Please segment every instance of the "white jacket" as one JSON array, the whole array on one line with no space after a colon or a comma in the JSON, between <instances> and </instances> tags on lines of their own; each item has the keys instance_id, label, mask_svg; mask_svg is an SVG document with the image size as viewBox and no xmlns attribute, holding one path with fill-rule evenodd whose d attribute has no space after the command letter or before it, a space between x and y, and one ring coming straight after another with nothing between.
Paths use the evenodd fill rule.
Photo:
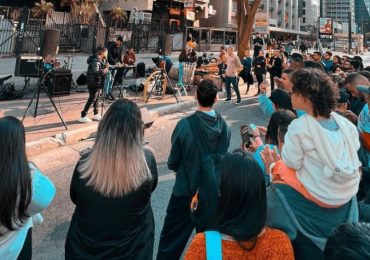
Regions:
<instances>
[{"instance_id":1,"label":"white jacket","mask_svg":"<svg viewBox=\"0 0 370 260\"><path fill-rule=\"evenodd\" d=\"M362 165L358 158L357 152L360 147L359 136L356 127L349 121L343 117L333 112L331 115L339 127L338 131L331 131L323 128L315 118L307 114L300 117L292 122L288 128L284 141L284 145L282 149L282 158L287 166L296 170L298 180L302 183L309 193L322 202L331 205L336 206L345 204L357 193L360 179L359 168Z\"/></svg>"}]
</instances>

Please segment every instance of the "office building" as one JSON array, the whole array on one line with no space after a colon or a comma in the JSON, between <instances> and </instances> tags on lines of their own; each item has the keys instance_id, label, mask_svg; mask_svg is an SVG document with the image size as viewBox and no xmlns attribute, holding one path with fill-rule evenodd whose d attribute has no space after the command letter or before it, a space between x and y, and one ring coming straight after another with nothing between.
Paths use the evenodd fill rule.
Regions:
<instances>
[{"instance_id":1,"label":"office building","mask_svg":"<svg viewBox=\"0 0 370 260\"><path fill-rule=\"evenodd\" d=\"M311 26L315 26L318 22L318 19L320 15L320 1L318 0L300 0L301 2L300 4L302 5L301 16L302 17L301 22L301 30L304 31L311 27Z\"/></svg>"},{"instance_id":2,"label":"office building","mask_svg":"<svg viewBox=\"0 0 370 260\"><path fill-rule=\"evenodd\" d=\"M333 21L336 22L341 23L343 26L343 32L348 32L349 14L350 12L351 14L351 23L352 31L354 32L356 31L355 14L355 5L354 0L323 0L323 17L329 18L333 18Z\"/></svg>"}]
</instances>

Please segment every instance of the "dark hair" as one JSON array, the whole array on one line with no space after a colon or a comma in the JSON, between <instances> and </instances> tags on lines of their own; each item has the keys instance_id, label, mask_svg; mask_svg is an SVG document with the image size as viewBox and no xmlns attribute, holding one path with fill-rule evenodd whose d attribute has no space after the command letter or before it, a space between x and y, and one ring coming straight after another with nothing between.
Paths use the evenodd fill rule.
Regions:
<instances>
[{"instance_id":1,"label":"dark hair","mask_svg":"<svg viewBox=\"0 0 370 260\"><path fill-rule=\"evenodd\" d=\"M297 66L296 69L301 68L305 67L304 66L304 62L303 59L297 58L291 58L290 62L291 64L293 63L297 64L298 68Z\"/></svg>"},{"instance_id":2,"label":"dark hair","mask_svg":"<svg viewBox=\"0 0 370 260\"><path fill-rule=\"evenodd\" d=\"M344 71L344 69L341 65L337 64L334 64L333 67L332 71L335 73L336 69L339 68L343 71Z\"/></svg>"},{"instance_id":3,"label":"dark hair","mask_svg":"<svg viewBox=\"0 0 370 260\"><path fill-rule=\"evenodd\" d=\"M350 63L350 64L355 70L359 70L361 66L361 62L357 60L352 60Z\"/></svg>"},{"instance_id":4,"label":"dark hair","mask_svg":"<svg viewBox=\"0 0 370 260\"><path fill-rule=\"evenodd\" d=\"M345 223L339 225L330 236L327 241L324 251L324 255L326 260L349 260L366 259L370 259L370 223Z\"/></svg>"},{"instance_id":5,"label":"dark hair","mask_svg":"<svg viewBox=\"0 0 370 260\"><path fill-rule=\"evenodd\" d=\"M282 122L281 123L278 128L278 139L280 143L284 143L284 139L286 134L288 130L288 128L290 124L293 120L286 120Z\"/></svg>"},{"instance_id":6,"label":"dark hair","mask_svg":"<svg viewBox=\"0 0 370 260\"><path fill-rule=\"evenodd\" d=\"M217 95L217 88L214 83L210 80L204 80L199 83L197 90L197 99L199 103L202 107L209 107L213 106L215 99Z\"/></svg>"},{"instance_id":7,"label":"dark hair","mask_svg":"<svg viewBox=\"0 0 370 260\"><path fill-rule=\"evenodd\" d=\"M16 229L15 225L19 226L23 224L29 216L26 211L30 203L32 194L30 168L28 162L25 146L25 132L21 121L14 117L7 116L0 119L0 172L1 176L0 187L0 224L9 230L12 231Z\"/></svg>"},{"instance_id":8,"label":"dark hair","mask_svg":"<svg viewBox=\"0 0 370 260\"><path fill-rule=\"evenodd\" d=\"M365 77L366 79L366 77L357 72L351 72L353 73L349 73L345 79L345 84L349 84L352 85L356 83L358 81L364 78Z\"/></svg>"},{"instance_id":9,"label":"dark hair","mask_svg":"<svg viewBox=\"0 0 370 260\"><path fill-rule=\"evenodd\" d=\"M362 63L363 62L363 58L362 60L361 56L355 56L351 59L356 60Z\"/></svg>"},{"instance_id":10,"label":"dark hair","mask_svg":"<svg viewBox=\"0 0 370 260\"><path fill-rule=\"evenodd\" d=\"M370 66L368 66L364 68L365 71L369 71L370 73Z\"/></svg>"},{"instance_id":11,"label":"dark hair","mask_svg":"<svg viewBox=\"0 0 370 260\"><path fill-rule=\"evenodd\" d=\"M106 49L103 45L99 45L96 50L96 54L99 55L101 55Z\"/></svg>"},{"instance_id":12,"label":"dark hair","mask_svg":"<svg viewBox=\"0 0 370 260\"><path fill-rule=\"evenodd\" d=\"M266 191L265 182L262 171L258 164L250 154L244 154L239 152L234 154L229 153L225 155L221 163L220 170L221 179L220 182L220 191L219 206L217 212L215 229L222 233L230 236L236 240L244 249L251 250L254 246L253 244L251 248L246 248L240 244L240 242L253 240L256 242L257 237L265 227L267 206Z\"/></svg>"},{"instance_id":13,"label":"dark hair","mask_svg":"<svg viewBox=\"0 0 370 260\"><path fill-rule=\"evenodd\" d=\"M344 104L349 102L349 96L345 90L340 89L338 92L339 96L338 94L337 103L340 104Z\"/></svg>"},{"instance_id":14,"label":"dark hair","mask_svg":"<svg viewBox=\"0 0 370 260\"><path fill-rule=\"evenodd\" d=\"M295 70L290 68L286 68L288 69L285 69L281 72L287 74L288 75L292 74Z\"/></svg>"},{"instance_id":15,"label":"dark hair","mask_svg":"<svg viewBox=\"0 0 370 260\"><path fill-rule=\"evenodd\" d=\"M310 61L310 60L308 61L304 61L304 68L311 69L317 69L323 71L324 71L324 68L322 64L318 62Z\"/></svg>"},{"instance_id":16,"label":"dark hair","mask_svg":"<svg viewBox=\"0 0 370 260\"><path fill-rule=\"evenodd\" d=\"M117 36L116 41L124 42L123 41L123 37L121 36Z\"/></svg>"},{"instance_id":17,"label":"dark hair","mask_svg":"<svg viewBox=\"0 0 370 260\"><path fill-rule=\"evenodd\" d=\"M328 75L323 72L318 70L303 69L293 73L291 80L293 84L293 93L297 93L308 99L312 102L313 108L313 112L314 116L322 116L328 118L330 117L330 113L336 108L336 102L338 93L335 89L334 84Z\"/></svg>"},{"instance_id":18,"label":"dark hair","mask_svg":"<svg viewBox=\"0 0 370 260\"><path fill-rule=\"evenodd\" d=\"M274 145L278 145L278 129L280 125L284 122L290 122L295 119L296 119L296 116L292 111L284 109L279 109L279 110L273 113L270 119L269 123L267 127L266 137L265 138L267 143L270 144Z\"/></svg>"},{"instance_id":19,"label":"dark hair","mask_svg":"<svg viewBox=\"0 0 370 260\"><path fill-rule=\"evenodd\" d=\"M332 56L333 55L331 51L326 51L325 53L329 55L331 58Z\"/></svg>"},{"instance_id":20,"label":"dark hair","mask_svg":"<svg viewBox=\"0 0 370 260\"><path fill-rule=\"evenodd\" d=\"M303 56L299 53L293 53L291 56L292 59L298 59L303 60Z\"/></svg>"},{"instance_id":21,"label":"dark hair","mask_svg":"<svg viewBox=\"0 0 370 260\"><path fill-rule=\"evenodd\" d=\"M287 109L295 113L295 112L292 106L291 99L290 95L289 94L286 90L282 89L275 89L275 90L271 92L271 94L269 98L277 107L279 109Z\"/></svg>"},{"instance_id":22,"label":"dark hair","mask_svg":"<svg viewBox=\"0 0 370 260\"><path fill-rule=\"evenodd\" d=\"M321 52L316 51L312 54L317 54L321 56L322 56Z\"/></svg>"},{"instance_id":23,"label":"dark hair","mask_svg":"<svg viewBox=\"0 0 370 260\"><path fill-rule=\"evenodd\" d=\"M332 57L335 58L333 57L337 58L339 66L340 65L342 65L342 58L340 57L341 56L335 55Z\"/></svg>"}]
</instances>

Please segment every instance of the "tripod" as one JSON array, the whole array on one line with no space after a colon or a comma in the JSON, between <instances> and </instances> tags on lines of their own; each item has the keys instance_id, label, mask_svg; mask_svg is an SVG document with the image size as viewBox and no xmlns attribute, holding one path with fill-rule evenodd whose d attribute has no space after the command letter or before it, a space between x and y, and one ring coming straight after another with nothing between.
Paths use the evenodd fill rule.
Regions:
<instances>
[{"instance_id":1,"label":"tripod","mask_svg":"<svg viewBox=\"0 0 370 260\"><path fill-rule=\"evenodd\" d=\"M175 98L177 103L179 102L176 95L175 89L174 89L166 71L164 68L161 68L159 74L154 76L154 83L145 101L146 104L153 93L155 90L158 91L158 88L162 88L162 92L163 90L162 86L163 84L166 79L170 87L173 91L173 94L172 94Z\"/></svg>"},{"instance_id":2,"label":"tripod","mask_svg":"<svg viewBox=\"0 0 370 260\"><path fill-rule=\"evenodd\" d=\"M31 106L35 98L36 98L36 102L34 114L34 118L38 117L37 116L37 112L38 108L39 100L41 89L42 88L44 89L47 95L55 110L64 126L66 130L68 129L66 124L59 112L53 100L50 95L48 90L45 85L44 81L46 77L50 72L47 72L44 76L41 68L39 71L41 71L41 75L40 76L35 90L33 96L30 101L24 114L22 119L22 123L26 115L30 109Z\"/></svg>"}]
</instances>

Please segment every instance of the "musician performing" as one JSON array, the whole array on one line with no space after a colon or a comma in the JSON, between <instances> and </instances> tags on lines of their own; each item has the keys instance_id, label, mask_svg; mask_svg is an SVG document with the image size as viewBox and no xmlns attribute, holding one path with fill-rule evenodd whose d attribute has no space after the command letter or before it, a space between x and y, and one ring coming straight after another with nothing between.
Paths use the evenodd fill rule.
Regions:
<instances>
[{"instance_id":1,"label":"musician performing","mask_svg":"<svg viewBox=\"0 0 370 260\"><path fill-rule=\"evenodd\" d=\"M96 51L96 54L89 57L87 61L88 65L87 76L87 85L89 93L89 97L81 114L81 119L80 117L79 122L84 123L89 123L93 120L100 121L101 117L98 110L99 106L99 100L100 90L104 86L105 77L109 71L105 57L107 49L105 47L99 46ZM92 120L87 116L89 108L93 103L94 115Z\"/></svg>"}]
</instances>

